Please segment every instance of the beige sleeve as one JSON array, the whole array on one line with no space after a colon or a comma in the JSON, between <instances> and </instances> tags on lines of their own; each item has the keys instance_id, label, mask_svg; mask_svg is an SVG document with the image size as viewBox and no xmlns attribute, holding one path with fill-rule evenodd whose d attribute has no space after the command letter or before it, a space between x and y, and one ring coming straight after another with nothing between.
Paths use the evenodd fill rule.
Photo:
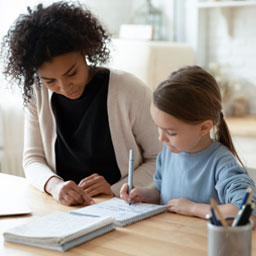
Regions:
<instances>
[{"instance_id":1,"label":"beige sleeve","mask_svg":"<svg viewBox=\"0 0 256 256\"><path fill-rule=\"evenodd\" d=\"M150 113L150 106L152 98L152 93L149 88L144 86L144 90L139 100L134 103L133 104L130 110L130 112L132 123L132 127L133 137L131 138L127 136L126 140L136 140L135 153L134 158L140 158L141 160L134 169L133 180L134 185L145 187L149 187L153 185L153 177L155 170L156 158L158 154L162 148L162 143L159 142L157 129L155 125L152 120ZM116 183L111 187L114 194L118 197L122 185L127 182L128 168L127 169L128 161L129 152L127 148L127 152L122 152L123 155L125 153L127 157L127 166L122 168L127 168L126 170L121 170L123 177L120 181ZM122 153L117 152L117 157ZM131 145L131 141L127 143Z\"/></svg>"},{"instance_id":2,"label":"beige sleeve","mask_svg":"<svg viewBox=\"0 0 256 256\"><path fill-rule=\"evenodd\" d=\"M32 185L42 191L44 191L44 187L49 178L53 176L57 176L48 165L45 157L45 153L42 140L41 131L39 126L39 122L36 105L34 101L26 107L25 112L24 142L23 164L24 172L26 177Z\"/></svg>"}]
</instances>

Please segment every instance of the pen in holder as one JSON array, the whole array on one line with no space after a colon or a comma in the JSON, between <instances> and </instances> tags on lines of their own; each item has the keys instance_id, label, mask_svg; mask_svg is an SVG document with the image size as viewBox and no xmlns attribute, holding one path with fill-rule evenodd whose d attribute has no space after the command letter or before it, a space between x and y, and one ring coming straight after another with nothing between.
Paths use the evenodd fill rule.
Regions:
<instances>
[{"instance_id":1,"label":"pen in holder","mask_svg":"<svg viewBox=\"0 0 256 256\"><path fill-rule=\"evenodd\" d=\"M225 227L223 226L217 226L211 223L211 221L208 222L208 256L233 256L237 255L250 256L251 254L251 237L253 225L253 221L250 219L248 223L244 225L238 226L232 226L234 218L230 217L225 219L229 225Z\"/></svg>"}]
</instances>

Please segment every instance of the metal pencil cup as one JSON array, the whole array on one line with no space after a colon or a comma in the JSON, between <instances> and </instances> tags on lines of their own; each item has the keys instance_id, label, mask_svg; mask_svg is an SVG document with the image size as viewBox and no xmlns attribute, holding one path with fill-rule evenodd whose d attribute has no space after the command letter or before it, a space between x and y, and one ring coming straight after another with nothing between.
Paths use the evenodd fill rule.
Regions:
<instances>
[{"instance_id":1,"label":"metal pencil cup","mask_svg":"<svg viewBox=\"0 0 256 256\"><path fill-rule=\"evenodd\" d=\"M231 226L226 227L220 226L216 226L208 222L208 256L251 256L251 237L253 225L253 221L251 220L246 225L233 227ZM233 218L228 218L227 221L232 223Z\"/></svg>"}]
</instances>

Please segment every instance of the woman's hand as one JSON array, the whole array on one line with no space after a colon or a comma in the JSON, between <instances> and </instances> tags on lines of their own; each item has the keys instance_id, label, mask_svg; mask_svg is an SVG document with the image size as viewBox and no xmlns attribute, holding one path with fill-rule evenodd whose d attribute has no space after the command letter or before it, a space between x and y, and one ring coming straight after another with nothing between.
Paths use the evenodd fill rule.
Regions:
<instances>
[{"instance_id":1,"label":"woman's hand","mask_svg":"<svg viewBox=\"0 0 256 256\"><path fill-rule=\"evenodd\" d=\"M173 199L168 202L168 210L169 212L173 212L178 214L190 216L195 216L194 214L194 210L197 204L197 203L194 202L185 198L179 198L177 199Z\"/></svg>"},{"instance_id":2,"label":"woman's hand","mask_svg":"<svg viewBox=\"0 0 256 256\"><path fill-rule=\"evenodd\" d=\"M110 184L108 183L104 177L99 175L96 173L90 176L85 178L81 180L78 186L81 188L91 196L91 197L100 194L113 195Z\"/></svg>"},{"instance_id":3,"label":"woman's hand","mask_svg":"<svg viewBox=\"0 0 256 256\"><path fill-rule=\"evenodd\" d=\"M46 187L46 191L52 195L55 200L63 204L64 205L68 205L68 206L72 205L85 204L93 204L95 203L91 197L81 188L74 182L72 181L66 181L66 182L62 180L57 177L53 177L47 182Z\"/></svg>"}]
</instances>

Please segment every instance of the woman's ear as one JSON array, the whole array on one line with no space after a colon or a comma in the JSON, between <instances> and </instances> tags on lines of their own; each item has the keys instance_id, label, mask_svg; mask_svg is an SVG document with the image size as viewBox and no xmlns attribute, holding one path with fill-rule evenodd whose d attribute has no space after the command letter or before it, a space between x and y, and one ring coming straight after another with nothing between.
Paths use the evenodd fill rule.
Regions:
<instances>
[{"instance_id":1,"label":"woman's ear","mask_svg":"<svg viewBox=\"0 0 256 256\"><path fill-rule=\"evenodd\" d=\"M205 120L207 121L203 121L200 126L200 131L202 136L204 136L208 134L212 128L213 126L213 122L210 120Z\"/></svg>"}]
</instances>

